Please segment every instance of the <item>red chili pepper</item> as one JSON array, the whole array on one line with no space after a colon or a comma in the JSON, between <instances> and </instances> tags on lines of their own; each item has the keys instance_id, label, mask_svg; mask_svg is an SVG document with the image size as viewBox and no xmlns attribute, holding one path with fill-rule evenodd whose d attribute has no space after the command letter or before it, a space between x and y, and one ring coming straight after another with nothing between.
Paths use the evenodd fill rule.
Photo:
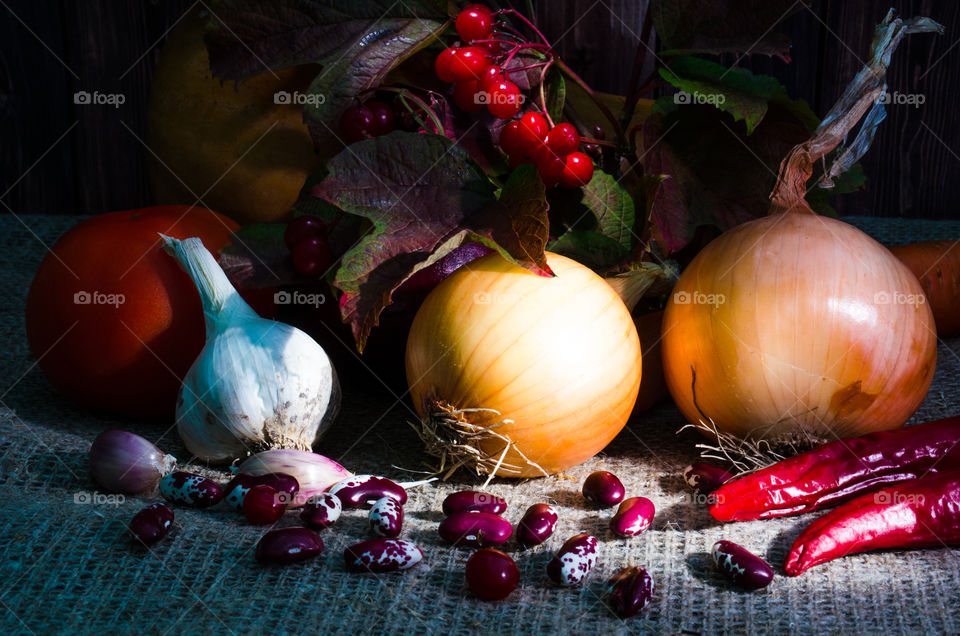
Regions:
<instances>
[{"instance_id":1,"label":"red chili pepper","mask_svg":"<svg viewBox=\"0 0 960 636\"><path fill-rule=\"evenodd\" d=\"M815 521L803 531L793 545L785 563L786 574L796 576L813 566L850 554L886 548L897 548L960 545L960 468L939 473L932 473L915 480L863 495L829 512Z\"/></svg>"},{"instance_id":2,"label":"red chili pepper","mask_svg":"<svg viewBox=\"0 0 960 636\"><path fill-rule=\"evenodd\" d=\"M727 483L714 492L716 503L709 509L713 517L721 521L740 521L797 514L835 505L861 494L889 485L914 479L927 473L952 469L960 465L960 415L933 422L831 442L806 453L784 460L764 469Z\"/></svg>"}]
</instances>

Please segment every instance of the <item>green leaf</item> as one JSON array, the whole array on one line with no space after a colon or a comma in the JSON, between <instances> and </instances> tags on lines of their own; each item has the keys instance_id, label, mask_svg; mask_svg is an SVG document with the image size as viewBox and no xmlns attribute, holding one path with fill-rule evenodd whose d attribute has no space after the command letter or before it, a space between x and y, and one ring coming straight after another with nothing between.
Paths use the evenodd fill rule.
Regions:
<instances>
[{"instance_id":1,"label":"green leaf","mask_svg":"<svg viewBox=\"0 0 960 636\"><path fill-rule=\"evenodd\" d=\"M756 75L743 68L728 68L714 62L692 57L679 57L669 62L669 67L659 69L660 76L681 91L671 98L674 104L709 104L733 115L735 121L745 121L748 135L752 133L766 114L769 103L778 103L794 110L796 115L807 122L811 130L818 124L816 117L803 100L792 101L789 97L786 90L776 78L760 75ZM666 110L661 99L658 108L659 113Z\"/></svg>"},{"instance_id":2,"label":"green leaf","mask_svg":"<svg viewBox=\"0 0 960 636\"><path fill-rule=\"evenodd\" d=\"M447 20L447 3L442 0L406 0L399 2L388 0L372 0L360 2L344 2L340 0L222 0L213 5L205 36L214 77L226 80L238 80L270 70L310 63L325 63L334 61L345 49L366 46L369 39L380 40L383 29L396 30L419 20Z\"/></svg>"},{"instance_id":3,"label":"green leaf","mask_svg":"<svg viewBox=\"0 0 960 636\"><path fill-rule=\"evenodd\" d=\"M305 104L304 117L315 143L318 147L341 142L337 136L337 123L344 110L353 103L359 93L380 86L388 73L395 67L431 42L439 33L443 27L441 23L428 20L386 20L378 23L378 29L366 37L359 43L349 48L334 62L325 66L323 70L311 84L307 94L316 98Z\"/></svg>"},{"instance_id":4,"label":"green leaf","mask_svg":"<svg viewBox=\"0 0 960 636\"><path fill-rule=\"evenodd\" d=\"M797 11L809 5L809 0L767 0L760 2L753 0L652 0L649 8L657 35L665 50L661 52L661 56L677 54L702 53L718 54L724 52L747 53L759 53L778 56L789 60L790 39L774 31L778 24Z\"/></svg>"},{"instance_id":5,"label":"green leaf","mask_svg":"<svg viewBox=\"0 0 960 636\"><path fill-rule=\"evenodd\" d=\"M629 250L625 249L620 243L609 237L595 231L570 230L548 245L548 250L571 258L599 273L603 273L613 265L622 261L628 256Z\"/></svg>"},{"instance_id":6,"label":"green leaf","mask_svg":"<svg viewBox=\"0 0 960 636\"><path fill-rule=\"evenodd\" d=\"M635 221L635 205L632 197L613 176L598 169L589 183L578 190L572 191L555 191L551 197L554 213L555 227L575 231L596 233L612 240L628 253L638 238L634 233ZM603 263L606 268L617 264L618 260Z\"/></svg>"},{"instance_id":7,"label":"green leaf","mask_svg":"<svg viewBox=\"0 0 960 636\"><path fill-rule=\"evenodd\" d=\"M547 107L547 111L554 122L558 123L563 120L563 113L566 97L566 85L565 80L561 72L553 65L548 72L545 81L545 96Z\"/></svg>"}]
</instances>

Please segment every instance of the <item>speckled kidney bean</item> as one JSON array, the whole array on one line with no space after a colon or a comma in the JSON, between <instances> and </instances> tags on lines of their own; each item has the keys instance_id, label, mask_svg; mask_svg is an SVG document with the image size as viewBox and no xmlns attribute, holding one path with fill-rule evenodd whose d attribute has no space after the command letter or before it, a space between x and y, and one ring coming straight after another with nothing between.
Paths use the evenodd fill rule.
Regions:
<instances>
[{"instance_id":1,"label":"speckled kidney bean","mask_svg":"<svg viewBox=\"0 0 960 636\"><path fill-rule=\"evenodd\" d=\"M326 492L337 495L341 501L343 508L359 508L370 507L378 500L384 497L393 497L403 506L407 500L407 495L404 488L391 480L383 477L371 475L354 475L335 484L329 488Z\"/></svg>"},{"instance_id":2,"label":"speckled kidney bean","mask_svg":"<svg viewBox=\"0 0 960 636\"><path fill-rule=\"evenodd\" d=\"M715 566L737 585L748 590L755 590L768 586L774 577L774 572L770 565L738 544L726 540L722 540L715 543L712 550L712 556Z\"/></svg>"},{"instance_id":3,"label":"speckled kidney bean","mask_svg":"<svg viewBox=\"0 0 960 636\"><path fill-rule=\"evenodd\" d=\"M571 586L580 584L586 577L596 564L598 548L598 542L596 538L586 533L581 533L568 539L547 565L547 573L551 580L560 585Z\"/></svg>"},{"instance_id":4,"label":"speckled kidney bean","mask_svg":"<svg viewBox=\"0 0 960 636\"><path fill-rule=\"evenodd\" d=\"M145 545L153 545L167 535L174 521L174 511L163 503L155 503L138 512L130 522L129 529L134 538Z\"/></svg>"},{"instance_id":5,"label":"speckled kidney bean","mask_svg":"<svg viewBox=\"0 0 960 636\"><path fill-rule=\"evenodd\" d=\"M613 533L621 537L629 537L637 535L645 531L652 523L655 513L655 506L649 499L642 497L632 497L623 501L609 523L609 527Z\"/></svg>"},{"instance_id":6,"label":"speckled kidney bean","mask_svg":"<svg viewBox=\"0 0 960 636\"><path fill-rule=\"evenodd\" d=\"M159 483L160 494L169 501L188 505L199 508L209 507L219 502L223 497L223 491L217 483L205 477L187 472L179 471L164 476Z\"/></svg>"},{"instance_id":7,"label":"speckled kidney bean","mask_svg":"<svg viewBox=\"0 0 960 636\"><path fill-rule=\"evenodd\" d=\"M342 505L340 499L335 495L328 493L322 493L309 499L300 514L300 518L309 528L318 529L326 528L332 525L340 518L342 510Z\"/></svg>"},{"instance_id":8,"label":"speckled kidney bean","mask_svg":"<svg viewBox=\"0 0 960 636\"><path fill-rule=\"evenodd\" d=\"M482 512L461 512L450 515L441 522L438 529L440 537L456 546L477 547L484 547L497 546L506 542L512 534L513 529L510 523L498 515Z\"/></svg>"},{"instance_id":9,"label":"speckled kidney bean","mask_svg":"<svg viewBox=\"0 0 960 636\"><path fill-rule=\"evenodd\" d=\"M443 501L442 510L445 515L461 512L485 512L495 514L502 514L507 508L507 503L505 499L491 494L478 491L460 491L447 496Z\"/></svg>"},{"instance_id":10,"label":"speckled kidney bean","mask_svg":"<svg viewBox=\"0 0 960 636\"><path fill-rule=\"evenodd\" d=\"M635 566L622 568L608 583L609 602L617 615L624 618L633 616L644 610L650 602L653 596L655 588L653 579L645 569Z\"/></svg>"},{"instance_id":11,"label":"speckled kidney bean","mask_svg":"<svg viewBox=\"0 0 960 636\"><path fill-rule=\"evenodd\" d=\"M596 471L588 476L583 484L582 493L587 500L600 506L609 507L622 501L625 495L625 488L617 476L607 471Z\"/></svg>"},{"instance_id":12,"label":"speckled kidney bean","mask_svg":"<svg viewBox=\"0 0 960 636\"><path fill-rule=\"evenodd\" d=\"M383 537L397 537L400 533L402 528L404 517L404 510L401 504L397 500L392 497L383 497L376 502L370 510L368 517L371 529L376 534Z\"/></svg>"},{"instance_id":13,"label":"speckled kidney bean","mask_svg":"<svg viewBox=\"0 0 960 636\"><path fill-rule=\"evenodd\" d=\"M422 561L423 557L422 551L413 543L399 539L389 538L375 538L355 544L345 549L344 554L345 565L348 570L356 572L363 572L382 573L408 569L416 565Z\"/></svg>"},{"instance_id":14,"label":"speckled kidney bean","mask_svg":"<svg viewBox=\"0 0 960 636\"><path fill-rule=\"evenodd\" d=\"M290 506L299 491L299 484L294 476L284 473L272 473L261 475L255 475L248 473L239 473L224 488L224 500L226 504L238 510L242 510L243 499L252 487L259 485L268 485L289 499L285 504Z\"/></svg>"},{"instance_id":15,"label":"speckled kidney bean","mask_svg":"<svg viewBox=\"0 0 960 636\"><path fill-rule=\"evenodd\" d=\"M732 473L719 467L704 463L694 463L685 469L683 475L685 482L699 494L709 494L713 492L726 482L734 478Z\"/></svg>"},{"instance_id":16,"label":"speckled kidney bean","mask_svg":"<svg viewBox=\"0 0 960 636\"><path fill-rule=\"evenodd\" d=\"M260 540L257 546L255 555L257 560L262 563L285 564L297 562L309 559L318 555L323 551L324 545L320 537L314 531L304 527L288 527L269 531Z\"/></svg>"},{"instance_id":17,"label":"speckled kidney bean","mask_svg":"<svg viewBox=\"0 0 960 636\"><path fill-rule=\"evenodd\" d=\"M538 503L529 507L522 518L518 523L516 529L517 540L522 547L529 548L543 543L553 534L558 520L558 514L552 506L542 503Z\"/></svg>"}]
</instances>

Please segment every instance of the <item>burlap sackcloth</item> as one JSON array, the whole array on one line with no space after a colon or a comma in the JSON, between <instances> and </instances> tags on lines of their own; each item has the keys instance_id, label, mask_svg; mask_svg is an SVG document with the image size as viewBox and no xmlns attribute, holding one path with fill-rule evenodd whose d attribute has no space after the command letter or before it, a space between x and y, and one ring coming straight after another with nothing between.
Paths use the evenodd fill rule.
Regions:
<instances>
[{"instance_id":1,"label":"burlap sackcloth","mask_svg":"<svg viewBox=\"0 0 960 636\"><path fill-rule=\"evenodd\" d=\"M437 537L440 503L448 493L478 484L468 476L410 491L403 536L422 546L426 563L406 573L376 576L346 573L342 559L343 548L368 536L365 511L346 511L338 525L322 533L327 551L314 561L286 567L260 567L251 551L266 529L250 526L225 506L203 511L176 508L178 527L150 552L132 546L123 527L150 499L129 497L120 505L74 504L77 493L96 490L88 477L86 453L97 432L112 426L139 432L182 459L190 456L168 427L106 417L78 409L54 392L28 352L24 330L24 303L30 280L45 251L75 218L27 216L20 222L8 214L0 219L0 317L4 345L0 351L0 432L0 533L0 629L5 633L90 632L192 633L455 634L627 633L648 631L664 633L960 633L960 550L947 548L854 555L814 568L798 578L782 577L782 564L791 542L816 513L795 518L720 525L692 500L679 474L695 457L695 433L674 434L684 420L670 403L635 418L600 456L567 472L570 479L552 477L519 483L497 480L488 489L510 501L505 517L515 523L529 505L543 500L558 505L562 516L554 537L544 546L522 553L509 544L521 571L521 585L506 602L482 602L466 591L463 572L470 550L449 548ZM371 384L345 387L345 405L338 422L319 450L358 473L379 473L404 481L419 477L397 468L422 469L421 445L407 422L414 419L406 401ZM634 539L615 539L605 528L612 511L586 508L578 491L584 477L599 468L615 472L631 494L650 497L659 510L652 528ZM712 568L707 554L714 542L725 537L767 558L780 574L767 589L752 593L737 590ZM543 568L564 539L583 530L601 538L601 554L593 575L581 589L560 589L548 582ZM646 567L656 581L656 597L643 618L617 619L602 600L607 578L628 563ZM940 343L936 377L928 397L912 423L960 413L956 384L960 368L959 339ZM960 236L960 222L849 219L886 243ZM282 524L295 525L296 515L289 512Z\"/></svg>"}]
</instances>

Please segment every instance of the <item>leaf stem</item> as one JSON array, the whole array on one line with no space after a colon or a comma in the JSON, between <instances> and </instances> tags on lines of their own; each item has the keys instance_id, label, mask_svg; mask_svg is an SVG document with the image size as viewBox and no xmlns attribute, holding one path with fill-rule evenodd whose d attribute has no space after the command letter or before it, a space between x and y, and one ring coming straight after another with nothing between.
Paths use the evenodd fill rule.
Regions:
<instances>
[{"instance_id":1,"label":"leaf stem","mask_svg":"<svg viewBox=\"0 0 960 636\"><path fill-rule=\"evenodd\" d=\"M401 104L414 118L421 127L426 128L426 123L420 116L417 111L410 106L406 100L408 99L414 102L423 112L431 122L437 134L445 134L445 129L430 106L425 102L407 89L397 87L385 86L380 86L367 92L379 91L394 92L398 94Z\"/></svg>"},{"instance_id":2,"label":"leaf stem","mask_svg":"<svg viewBox=\"0 0 960 636\"><path fill-rule=\"evenodd\" d=\"M550 43L540 30L536 26L533 22L521 13L513 9L502 9L504 10L497 11L496 14L507 15L512 15L524 23L541 39L543 43L550 47Z\"/></svg>"},{"instance_id":3,"label":"leaf stem","mask_svg":"<svg viewBox=\"0 0 960 636\"><path fill-rule=\"evenodd\" d=\"M543 114L547 121L551 130L555 125L547 107L545 96L545 80L546 74L556 58L552 56L543 66L540 76L539 87L539 94L541 106Z\"/></svg>"}]
</instances>

